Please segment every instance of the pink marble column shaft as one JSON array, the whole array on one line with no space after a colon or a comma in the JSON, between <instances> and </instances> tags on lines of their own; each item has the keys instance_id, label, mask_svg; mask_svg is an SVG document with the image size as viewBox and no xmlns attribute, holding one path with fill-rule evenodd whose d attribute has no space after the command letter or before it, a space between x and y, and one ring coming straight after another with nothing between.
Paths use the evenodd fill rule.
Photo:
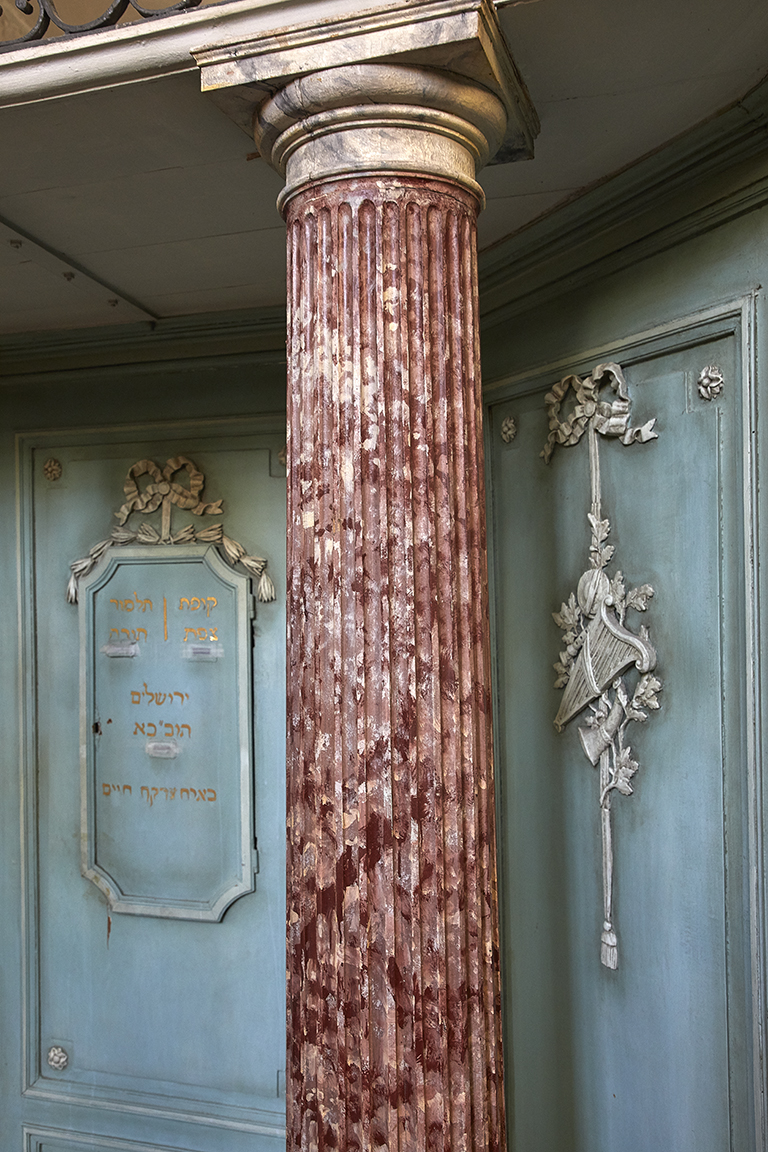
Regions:
<instances>
[{"instance_id":1,"label":"pink marble column shaft","mask_svg":"<svg viewBox=\"0 0 768 1152\"><path fill-rule=\"evenodd\" d=\"M388 175L332 180L300 191L287 202L289 334L288 971L288 1126L290 1151L489 1152L504 1148L504 1135L480 381L477 326L476 201L466 189L440 179Z\"/></svg>"}]
</instances>

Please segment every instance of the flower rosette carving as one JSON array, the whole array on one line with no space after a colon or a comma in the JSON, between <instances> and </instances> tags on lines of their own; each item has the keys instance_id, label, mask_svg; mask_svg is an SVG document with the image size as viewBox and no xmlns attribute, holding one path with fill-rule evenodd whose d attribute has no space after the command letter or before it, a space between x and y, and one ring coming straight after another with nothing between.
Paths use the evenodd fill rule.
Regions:
<instances>
[{"instance_id":1,"label":"flower rosette carving","mask_svg":"<svg viewBox=\"0 0 768 1152\"><path fill-rule=\"evenodd\" d=\"M69 1059L67 1052L61 1046L55 1045L48 1050L47 1057L47 1062L51 1068L57 1071L63 1071L68 1067Z\"/></svg>"},{"instance_id":2,"label":"flower rosette carving","mask_svg":"<svg viewBox=\"0 0 768 1152\"><path fill-rule=\"evenodd\" d=\"M49 482L54 482L60 479L63 473L63 468L59 460L52 457L45 461L43 468L43 475Z\"/></svg>"},{"instance_id":3,"label":"flower rosette carving","mask_svg":"<svg viewBox=\"0 0 768 1152\"><path fill-rule=\"evenodd\" d=\"M722 392L724 387L724 376L720 368L714 365L708 365L702 369L699 375L697 383L698 392L702 399L709 401L713 400L719 396Z\"/></svg>"},{"instance_id":4,"label":"flower rosette carving","mask_svg":"<svg viewBox=\"0 0 768 1152\"><path fill-rule=\"evenodd\" d=\"M502 421L500 434L502 441L506 444L512 443L517 434L517 422L514 416L508 415Z\"/></svg>"}]
</instances>

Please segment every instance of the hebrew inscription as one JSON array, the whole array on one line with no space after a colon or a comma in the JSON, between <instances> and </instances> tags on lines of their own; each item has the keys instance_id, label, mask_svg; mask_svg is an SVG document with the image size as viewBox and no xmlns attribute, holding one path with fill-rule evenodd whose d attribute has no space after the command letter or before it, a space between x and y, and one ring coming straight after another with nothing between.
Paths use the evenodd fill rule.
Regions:
<instances>
[{"instance_id":1,"label":"hebrew inscription","mask_svg":"<svg viewBox=\"0 0 768 1152\"><path fill-rule=\"evenodd\" d=\"M662 686L655 674L656 653L644 624L636 632L629 627L629 613L645 613L655 590L648 584L628 589L620 569L611 576L606 570L614 555L614 546L607 542L611 528L610 521L603 517L598 436L618 438L624 446L655 440L655 418L638 428L630 428L631 403L622 370L616 363L599 364L586 380L572 375L561 380L546 397L550 433L541 457L548 463L556 446L575 446L586 432L589 446L591 505L587 517L590 529L589 566L560 610L552 615L563 634L563 650L554 666L557 676L555 686L564 692L554 723L558 732L588 707L589 712L578 731L583 750L592 766L599 768L599 801L601 824L603 888L603 921L601 935L601 963L612 970L618 967L618 943L613 914L613 846L611 820L611 798L614 791L629 797L633 792L632 780L640 767L626 738L629 724L646 721L650 712L659 709L658 694ZM561 417L561 406L572 391L575 403L569 415ZM601 399L601 389L608 387L614 395ZM634 669L634 684L627 681Z\"/></svg>"},{"instance_id":2,"label":"hebrew inscription","mask_svg":"<svg viewBox=\"0 0 768 1152\"><path fill-rule=\"evenodd\" d=\"M130 546L107 550L79 583L82 675L81 723L83 808L83 874L100 888L112 909L124 913L218 921L228 905L254 887L251 702L251 621L253 606L249 575L234 572L211 544L166 547Z\"/></svg>"}]
</instances>

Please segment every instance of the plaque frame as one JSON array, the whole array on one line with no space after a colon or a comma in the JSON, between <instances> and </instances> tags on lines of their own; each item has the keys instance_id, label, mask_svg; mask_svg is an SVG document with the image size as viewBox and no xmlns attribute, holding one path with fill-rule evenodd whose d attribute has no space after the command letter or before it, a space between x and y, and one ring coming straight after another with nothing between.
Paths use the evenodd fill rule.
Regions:
<instances>
[{"instance_id":1,"label":"plaque frame","mask_svg":"<svg viewBox=\"0 0 768 1152\"><path fill-rule=\"evenodd\" d=\"M129 545L104 552L90 573L79 579L80 675L81 844L81 873L105 895L111 911L136 915L196 921L220 922L227 908L240 897L255 891L258 862L255 840L253 730L252 711L252 622L256 611L250 576L236 571L224 561L213 544ZM129 892L100 860L98 808L98 742L101 735L97 704L97 663L107 647L95 629L95 596L108 585L120 568L140 566L195 565L234 594L234 627L228 643L234 647L234 669L233 680L239 762L232 767L232 780L236 782L235 799L229 803L229 814L235 826L231 840L239 846L236 866L215 890L184 899L161 893ZM129 663L137 668L143 663L138 643ZM142 680L148 664L144 658Z\"/></svg>"}]
</instances>

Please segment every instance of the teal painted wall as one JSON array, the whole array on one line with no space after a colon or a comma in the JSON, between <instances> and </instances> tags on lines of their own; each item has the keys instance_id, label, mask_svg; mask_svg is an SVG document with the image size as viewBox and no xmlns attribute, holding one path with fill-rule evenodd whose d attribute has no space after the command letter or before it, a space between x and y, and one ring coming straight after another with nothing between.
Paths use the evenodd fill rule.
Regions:
<instances>
[{"instance_id":1,"label":"teal painted wall","mask_svg":"<svg viewBox=\"0 0 768 1152\"><path fill-rule=\"evenodd\" d=\"M22 1125L47 1148L81 1148L78 1134L99 1134L110 1149L153 1147L271 1151L283 1146L279 1070L283 1063L284 819L284 484L275 456L284 443L285 369L277 354L32 374L5 379L0 390L0 476L6 487L0 518L7 546L0 554L0 575L8 602L9 623L3 632L0 678L4 740L0 754L4 804L0 806L0 850L3 869L0 1022L5 1048L0 1069L0 1145L20 1149ZM110 531L128 465L145 454L186 450L199 455L210 483L223 486L227 531L267 555L280 600L258 607L254 659L256 833L260 850L256 892L235 902L220 924L175 924L113 914L109 935L105 899L79 873L77 610L63 600L68 564ZM52 1034L72 1050L71 1070L57 1077L44 1062ZM42 478L41 461L54 447L65 468L60 490ZM214 990L229 975L237 978L226 1000ZM141 1049L148 1031L157 1037L151 1061ZM230 1036L216 1025L228 1016L235 1025ZM238 1011L238 995L254 1009ZM197 949L195 932L207 934ZM248 1071L255 1050L258 1069Z\"/></svg>"},{"instance_id":2,"label":"teal painted wall","mask_svg":"<svg viewBox=\"0 0 768 1152\"><path fill-rule=\"evenodd\" d=\"M768 282L768 210L760 208L692 238L665 239L664 250L602 277L584 252L577 289L549 293L528 313L517 299L510 319L500 310L483 335L495 662L502 919L510 1146L516 1152L702 1151L764 1148L762 1058L764 914L761 888L751 879L762 871L760 620L766 592L760 553L766 491L760 434L768 387L763 371L768 314L762 284ZM551 619L587 564L589 487L586 443L557 451L548 469L538 457L548 434L544 396L555 381L609 359L624 366L634 401L634 424L658 416L659 441L627 449L611 440L600 443L606 515L611 517L618 562L630 583L650 582L656 591L646 621L658 650L662 708L632 741L641 764L634 795L614 801L617 912L623 948L617 973L601 968L594 939L599 928L600 848L594 777L572 726L559 736L551 725L560 695L552 687L561 634ZM695 391L698 372L708 363L720 364L727 381L722 397L708 404ZM722 177L720 189L733 194L767 168L762 160ZM676 200L681 219L707 197L699 187ZM519 424L512 444L501 441L501 421L512 414ZM612 238L616 250L635 239L639 226L628 225ZM653 218L644 219L643 232L653 235ZM557 260L547 270L557 280Z\"/></svg>"},{"instance_id":3,"label":"teal painted wall","mask_svg":"<svg viewBox=\"0 0 768 1152\"><path fill-rule=\"evenodd\" d=\"M515 1152L751 1151L765 1146L760 1032L765 988L762 888L750 876L763 874L759 621L768 593L759 553L767 487L760 447L767 323L768 209L759 206L712 227L692 215L719 197L726 202L765 177L768 164L751 159L614 230L599 252L548 258L549 280L565 279L505 319L502 289L494 289L494 315L483 330L494 640L504 982L511 1149ZM637 737L641 767L635 796L616 802L617 906L623 949L618 973L601 970L593 933L599 889L599 844L591 773L572 729L558 737L551 724L559 695L551 688L560 635L550 619L585 565L586 443L544 468L538 455L547 433L542 396L555 380L608 358L625 365L639 420L658 415L660 436L656 444L625 450L613 441L604 450L606 498L628 580L652 583L658 595L649 614L664 684L661 713ZM284 413L286 372L278 352L206 355L202 342L185 360L182 336L177 360L98 367L100 353L69 353L58 360L15 348L12 371L0 388L0 477L6 497L0 513L4 540L16 537L16 431L219 419ZM0 848L5 881L3 962L7 971L21 972L19 792L19 657L15 611L19 574L13 547L0 552L0 573L8 604L0 671L4 740L0 758L6 801L0 808ZM28 1122L116 1136L125 1130L119 1115L62 1102L44 1105L29 1098L20 1103ZM254 1133L196 1127L183 1138L170 1122L133 1117L132 1138L205 1148L253 1149ZM0 981L0 1024L6 1040L0 1072L11 1099L18 1100L21 1004L15 979ZM726 371L726 392L718 403L702 407L695 396L695 373L713 358ZM500 421L510 413L519 420L518 438L508 446L500 440ZM15 1141L21 1112L2 1118ZM623 254L619 263L602 262L605 251Z\"/></svg>"}]
</instances>

